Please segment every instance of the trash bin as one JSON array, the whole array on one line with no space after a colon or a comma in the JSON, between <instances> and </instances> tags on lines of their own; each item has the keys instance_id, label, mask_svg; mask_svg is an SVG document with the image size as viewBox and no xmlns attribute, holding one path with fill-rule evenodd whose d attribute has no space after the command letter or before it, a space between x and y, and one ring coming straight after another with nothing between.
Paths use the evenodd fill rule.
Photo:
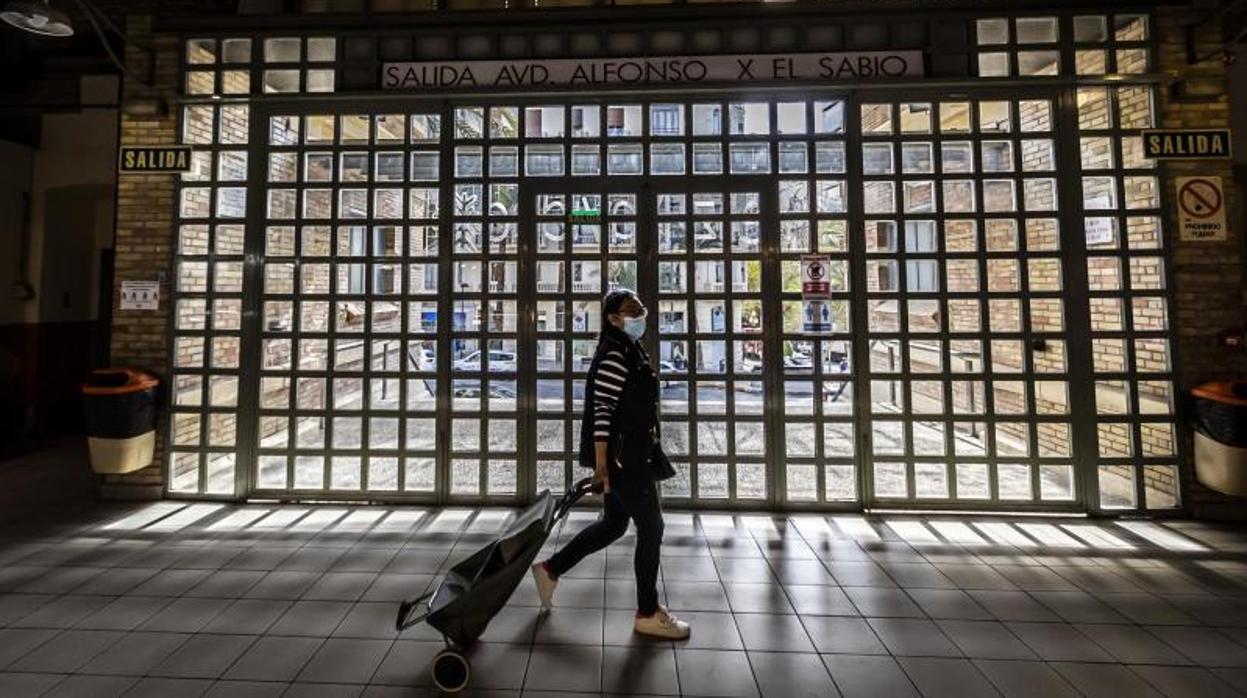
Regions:
<instances>
[{"instance_id":1,"label":"trash bin","mask_svg":"<svg viewBox=\"0 0 1247 698\"><path fill-rule=\"evenodd\" d=\"M103 474L116 474L132 472L144 468L152 462L155 445L155 430L158 380L153 376L140 370L125 368L110 368L93 371L82 387L86 416L86 423L90 460L94 471Z\"/></svg>"},{"instance_id":2,"label":"trash bin","mask_svg":"<svg viewBox=\"0 0 1247 698\"><path fill-rule=\"evenodd\" d=\"M1193 402L1191 411L1194 436L1196 478L1201 484L1224 494L1247 497L1247 381L1219 381L1205 383L1192 390Z\"/></svg>"}]
</instances>

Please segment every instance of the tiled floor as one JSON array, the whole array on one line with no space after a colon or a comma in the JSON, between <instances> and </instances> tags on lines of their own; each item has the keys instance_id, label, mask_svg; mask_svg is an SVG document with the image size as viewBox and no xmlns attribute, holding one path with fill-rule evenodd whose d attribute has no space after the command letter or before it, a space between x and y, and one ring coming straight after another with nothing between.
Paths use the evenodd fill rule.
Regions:
<instances>
[{"instance_id":1,"label":"tiled floor","mask_svg":"<svg viewBox=\"0 0 1247 698\"><path fill-rule=\"evenodd\" d=\"M1189 522L1103 522L1080 519L723 515L668 512L662 581L666 604L694 623L692 640L676 644L643 640L631 634L633 593L629 538L586 562L562 580L553 613L542 616L527 578L472 652L472 694L562 697L597 693L708 696L1112 696L1247 696L1247 531ZM429 660L443 645L426 625L398 635L392 630L396 603L433 585L439 571L485 544L511 516L503 510L223 505L166 503L96 508L68 522L0 528L0 696L430 696ZM575 511L561 537L566 538L595 515L592 510Z\"/></svg>"}]
</instances>

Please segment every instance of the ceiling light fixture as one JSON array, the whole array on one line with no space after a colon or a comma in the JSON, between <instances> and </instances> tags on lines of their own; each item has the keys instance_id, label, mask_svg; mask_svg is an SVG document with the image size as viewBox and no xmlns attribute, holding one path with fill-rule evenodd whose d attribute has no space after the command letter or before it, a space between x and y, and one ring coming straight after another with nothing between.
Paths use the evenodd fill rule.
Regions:
<instances>
[{"instance_id":1,"label":"ceiling light fixture","mask_svg":"<svg viewBox=\"0 0 1247 698\"><path fill-rule=\"evenodd\" d=\"M0 12L0 19L12 26L25 31L45 36L66 37L74 35L75 31L69 16L65 13L52 7L49 0L10 0ZM150 48L129 40L118 26L90 0L73 0L85 17L109 58L122 74L143 85L151 87L151 80L141 78L128 69L111 45L105 30L112 32L125 44L145 51L152 59L149 63L149 71L154 63L154 52Z\"/></svg>"},{"instance_id":2,"label":"ceiling light fixture","mask_svg":"<svg viewBox=\"0 0 1247 698\"><path fill-rule=\"evenodd\" d=\"M40 35L60 37L72 36L74 31L71 21L66 14L51 7L48 1L15 0L8 3L0 14L0 19L17 28Z\"/></svg>"}]
</instances>

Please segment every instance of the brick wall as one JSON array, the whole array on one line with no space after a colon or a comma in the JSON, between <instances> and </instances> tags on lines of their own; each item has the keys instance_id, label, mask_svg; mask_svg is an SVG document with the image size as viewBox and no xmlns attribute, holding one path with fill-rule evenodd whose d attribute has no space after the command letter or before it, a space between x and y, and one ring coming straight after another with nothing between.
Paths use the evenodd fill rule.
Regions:
<instances>
[{"instance_id":1,"label":"brick wall","mask_svg":"<svg viewBox=\"0 0 1247 698\"><path fill-rule=\"evenodd\" d=\"M1163 168L1161 183L1163 201L1169 213L1165 226L1168 231L1176 296L1172 318L1175 329L1178 388L1183 397L1193 386L1210 379L1247 376L1247 352L1220 346L1215 336L1223 329L1237 329L1243 326L1242 204L1233 199L1231 164L1228 160L1201 162L1172 161ZM1218 57L1193 66L1187 66L1184 24L1190 20L1189 13L1181 10L1162 10L1157 17L1156 28L1159 41L1158 66L1160 72L1183 77L1189 83L1184 89L1205 93L1202 97L1162 94L1160 105L1160 125L1177 128L1230 127L1227 68ZM1224 242L1182 242L1177 235L1176 205L1173 177L1196 175L1221 175L1226 186L1227 206L1231 223L1229 238ZM1191 483L1188 487L1188 500L1196 516L1247 519L1247 505ZM1200 54L1222 45L1221 28L1217 22L1209 22L1196 31ZM1188 454L1192 451L1190 431L1183 429L1182 436Z\"/></svg>"},{"instance_id":2,"label":"brick wall","mask_svg":"<svg viewBox=\"0 0 1247 698\"><path fill-rule=\"evenodd\" d=\"M156 374L164 380L169 376L168 334L172 269L175 174L119 174L117 188L115 243L115 271L111 352L113 364L140 367ZM150 35L150 20L135 18L127 22L127 31L136 40L152 47L155 52L153 67L149 55L131 45L126 50L126 63L138 75L154 74L156 89L152 90L128 78L123 83L123 105L138 99L160 99L161 90L172 93L177 83L178 53L176 38ZM106 498L156 498L161 495L164 428L162 423L157 430L158 442L156 456L151 466L132 474L104 476L100 493ZM175 111L159 116L131 116L122 111L119 140L121 146L147 144L174 145L177 141ZM153 280L163 274L161 305L158 311L133 311L121 309L118 302L121 283L128 280Z\"/></svg>"}]
</instances>

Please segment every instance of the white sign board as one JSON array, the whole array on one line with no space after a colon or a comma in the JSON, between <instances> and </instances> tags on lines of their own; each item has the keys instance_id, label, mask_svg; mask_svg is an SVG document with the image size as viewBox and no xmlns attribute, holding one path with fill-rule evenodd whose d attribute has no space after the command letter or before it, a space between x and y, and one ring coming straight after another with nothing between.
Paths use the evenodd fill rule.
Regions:
<instances>
[{"instance_id":1,"label":"white sign board","mask_svg":"<svg viewBox=\"0 0 1247 698\"><path fill-rule=\"evenodd\" d=\"M803 333L808 334L825 334L831 332L831 260L829 255L806 255L801 258L802 304L802 315Z\"/></svg>"},{"instance_id":2,"label":"white sign board","mask_svg":"<svg viewBox=\"0 0 1247 698\"><path fill-rule=\"evenodd\" d=\"M1228 235L1225 207L1225 197L1221 178L1217 176L1201 176L1197 177L1176 177L1179 229L1179 236L1182 241L1225 241Z\"/></svg>"},{"instance_id":3,"label":"white sign board","mask_svg":"<svg viewBox=\"0 0 1247 698\"><path fill-rule=\"evenodd\" d=\"M824 53L676 56L498 61L441 61L384 63L382 71L382 88L389 90L427 90L504 88L515 89L563 86L592 88L610 85L647 86L727 82L775 82L794 81L831 83L873 81L907 77L921 77L924 73L924 55L921 50Z\"/></svg>"},{"instance_id":4,"label":"white sign board","mask_svg":"<svg viewBox=\"0 0 1247 698\"><path fill-rule=\"evenodd\" d=\"M121 287L120 310L155 310L159 309L160 285L158 281L122 281Z\"/></svg>"}]
</instances>

